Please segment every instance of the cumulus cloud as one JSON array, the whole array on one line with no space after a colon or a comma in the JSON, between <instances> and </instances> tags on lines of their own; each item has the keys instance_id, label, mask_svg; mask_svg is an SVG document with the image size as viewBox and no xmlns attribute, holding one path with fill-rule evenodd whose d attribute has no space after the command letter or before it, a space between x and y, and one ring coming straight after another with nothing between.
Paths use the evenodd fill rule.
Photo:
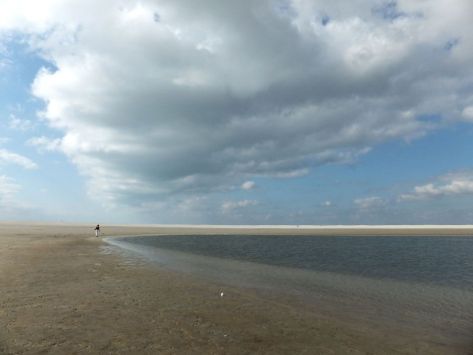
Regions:
<instances>
[{"instance_id":1,"label":"cumulus cloud","mask_svg":"<svg viewBox=\"0 0 473 355\"><path fill-rule=\"evenodd\" d=\"M18 165L26 169L35 169L38 167L37 164L28 158L19 154L10 151L5 149L0 149L0 163L6 163Z\"/></svg>"},{"instance_id":2,"label":"cumulus cloud","mask_svg":"<svg viewBox=\"0 0 473 355\"><path fill-rule=\"evenodd\" d=\"M453 173L439 178L437 181L414 187L413 192L406 194L402 194L399 198L400 201L404 201L426 199L444 196L460 195L473 194L473 173Z\"/></svg>"},{"instance_id":3,"label":"cumulus cloud","mask_svg":"<svg viewBox=\"0 0 473 355\"><path fill-rule=\"evenodd\" d=\"M287 179L300 177L305 176L309 174L309 169L305 168L301 169L298 169L286 171L278 172L270 175L277 178L285 178Z\"/></svg>"},{"instance_id":4,"label":"cumulus cloud","mask_svg":"<svg viewBox=\"0 0 473 355\"><path fill-rule=\"evenodd\" d=\"M242 200L240 201L227 201L222 204L221 208L223 213L229 213L235 210L237 210L245 208L251 206L257 205L258 202L254 200Z\"/></svg>"},{"instance_id":5,"label":"cumulus cloud","mask_svg":"<svg viewBox=\"0 0 473 355\"><path fill-rule=\"evenodd\" d=\"M8 128L21 131L27 131L32 129L35 127L35 123L31 120L23 119L20 118L15 115L10 115Z\"/></svg>"},{"instance_id":6,"label":"cumulus cloud","mask_svg":"<svg viewBox=\"0 0 473 355\"><path fill-rule=\"evenodd\" d=\"M382 198L375 196L370 196L372 197L361 198L355 199L354 202L356 206L362 209L369 209L382 206L386 203L385 202Z\"/></svg>"},{"instance_id":7,"label":"cumulus cloud","mask_svg":"<svg viewBox=\"0 0 473 355\"><path fill-rule=\"evenodd\" d=\"M41 137L36 137L30 138L27 142L28 145L36 147L40 152L47 151L52 152L57 151L61 151L61 146L62 140L58 138L54 139L49 138L44 136L39 136Z\"/></svg>"},{"instance_id":8,"label":"cumulus cloud","mask_svg":"<svg viewBox=\"0 0 473 355\"><path fill-rule=\"evenodd\" d=\"M16 31L26 36L32 48L53 65L38 72L31 91L45 103L44 120L63 134L59 141L38 140L30 142L47 150L61 149L88 178L91 192L103 200L136 204L175 194L205 193L227 187L254 176L292 178L306 174L319 164L352 162L375 145L393 139L411 139L425 134L436 125L418 117L435 114L447 120L461 119L471 97L473 47L470 33L472 4L469 0L411 2L406 0L395 2L359 0L347 2L315 0L248 0L232 2L207 0L195 2L181 0L101 1L48 0L40 2L20 0L0 3L0 32Z\"/></svg>"},{"instance_id":9,"label":"cumulus cloud","mask_svg":"<svg viewBox=\"0 0 473 355\"><path fill-rule=\"evenodd\" d=\"M473 123L473 106L469 106L465 108L464 109L462 113L463 118L468 121L472 121Z\"/></svg>"},{"instance_id":10,"label":"cumulus cloud","mask_svg":"<svg viewBox=\"0 0 473 355\"><path fill-rule=\"evenodd\" d=\"M241 186L241 189L246 190L251 190L255 188L256 186L255 182L253 181L248 181L244 182Z\"/></svg>"}]
</instances>

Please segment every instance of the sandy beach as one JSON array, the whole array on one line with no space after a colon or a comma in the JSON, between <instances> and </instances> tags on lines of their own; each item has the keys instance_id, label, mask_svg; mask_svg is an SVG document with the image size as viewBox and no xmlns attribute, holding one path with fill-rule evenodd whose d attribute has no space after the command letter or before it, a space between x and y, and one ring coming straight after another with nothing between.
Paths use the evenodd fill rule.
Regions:
<instances>
[{"instance_id":1,"label":"sandy beach","mask_svg":"<svg viewBox=\"0 0 473 355\"><path fill-rule=\"evenodd\" d=\"M105 252L103 239L93 237L93 225L0 223L0 353L7 354L349 354L469 354L469 348L449 348L440 343L435 344L407 334L382 331L324 317L314 309L309 309L281 297L266 297L253 291L215 284L141 262L132 263L118 254ZM104 236L160 234L264 234L375 235L473 235L471 228L420 228L415 230L397 229L348 229L344 228L322 229L271 229L267 228L249 229L190 227L103 226ZM223 287L226 295L219 296Z\"/></svg>"}]
</instances>

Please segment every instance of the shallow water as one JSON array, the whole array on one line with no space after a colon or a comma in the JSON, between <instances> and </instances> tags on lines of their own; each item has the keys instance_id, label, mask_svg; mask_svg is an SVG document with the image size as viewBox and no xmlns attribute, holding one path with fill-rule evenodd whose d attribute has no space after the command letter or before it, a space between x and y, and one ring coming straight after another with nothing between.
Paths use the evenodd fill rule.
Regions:
<instances>
[{"instance_id":1,"label":"shallow water","mask_svg":"<svg viewBox=\"0 0 473 355\"><path fill-rule=\"evenodd\" d=\"M171 236L143 237L123 240L125 241L147 246L180 251L196 254L282 266L363 276L371 278L400 280L442 285L473 290L473 238L465 237L313 237L299 236L295 237L239 236Z\"/></svg>"},{"instance_id":2,"label":"shallow water","mask_svg":"<svg viewBox=\"0 0 473 355\"><path fill-rule=\"evenodd\" d=\"M313 306L326 315L339 317L375 327L381 326L406 332L416 332L426 339L447 344L467 344L473 336L473 238L463 237L345 237L229 236L160 236L107 239L113 244L171 269L193 274L222 284L256 289L270 294L277 292Z\"/></svg>"}]
</instances>

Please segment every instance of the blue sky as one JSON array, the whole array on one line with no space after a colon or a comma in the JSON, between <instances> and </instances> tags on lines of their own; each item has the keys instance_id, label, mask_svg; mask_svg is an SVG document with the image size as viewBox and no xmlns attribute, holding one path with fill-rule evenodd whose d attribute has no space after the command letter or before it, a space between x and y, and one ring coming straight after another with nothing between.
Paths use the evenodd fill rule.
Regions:
<instances>
[{"instance_id":1,"label":"blue sky","mask_svg":"<svg viewBox=\"0 0 473 355\"><path fill-rule=\"evenodd\" d=\"M135 2L47 1L41 5L25 0L0 5L0 82L0 212L3 220L29 220L119 223L290 224L470 224L473 218L473 139L473 41L469 35L470 2L457 0L449 7L439 0L421 2L360 0L342 6L332 1L245 1L238 4L203 2L197 7L186 2L152 0Z\"/></svg>"},{"instance_id":2,"label":"blue sky","mask_svg":"<svg viewBox=\"0 0 473 355\"><path fill-rule=\"evenodd\" d=\"M1 174L13 180L18 189L14 201L7 201L6 204L13 202L13 208L9 211L9 205L5 206L7 219L22 220L74 220L75 216L80 216L84 207L92 204L86 195L85 183L74 166L63 154L54 153L46 154L28 144L30 138L40 136L60 136L60 132L51 129L39 114L44 108L44 102L35 98L31 93L31 84L41 68L51 67L51 64L41 58L24 43L25 39L20 37L6 41L2 59L7 63L1 70L0 98L1 130L2 148L28 158L36 164L35 168L29 169L13 164L5 162L1 165ZM90 216L81 216L86 219Z\"/></svg>"}]
</instances>

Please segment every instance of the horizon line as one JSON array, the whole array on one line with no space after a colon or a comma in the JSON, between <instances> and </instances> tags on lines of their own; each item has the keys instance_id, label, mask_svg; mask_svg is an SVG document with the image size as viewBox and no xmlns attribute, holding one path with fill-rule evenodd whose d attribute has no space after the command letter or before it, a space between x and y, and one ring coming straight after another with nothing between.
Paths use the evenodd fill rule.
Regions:
<instances>
[{"instance_id":1,"label":"horizon line","mask_svg":"<svg viewBox=\"0 0 473 355\"><path fill-rule=\"evenodd\" d=\"M380 229L429 229L473 229L473 224L411 224L405 225L388 224L384 225L364 224L355 224L351 225L347 224L332 225L302 224L267 225L263 224L230 225L210 224L156 224L152 223L148 224L141 223L133 224L134 223L126 224L106 223L98 223L105 226L126 227L141 227L164 228L223 228L244 229L248 228L257 229L266 229L270 228L275 229ZM69 225L73 226L92 225L96 225L96 222L92 222L48 221L0 221L0 224L35 225Z\"/></svg>"}]
</instances>

